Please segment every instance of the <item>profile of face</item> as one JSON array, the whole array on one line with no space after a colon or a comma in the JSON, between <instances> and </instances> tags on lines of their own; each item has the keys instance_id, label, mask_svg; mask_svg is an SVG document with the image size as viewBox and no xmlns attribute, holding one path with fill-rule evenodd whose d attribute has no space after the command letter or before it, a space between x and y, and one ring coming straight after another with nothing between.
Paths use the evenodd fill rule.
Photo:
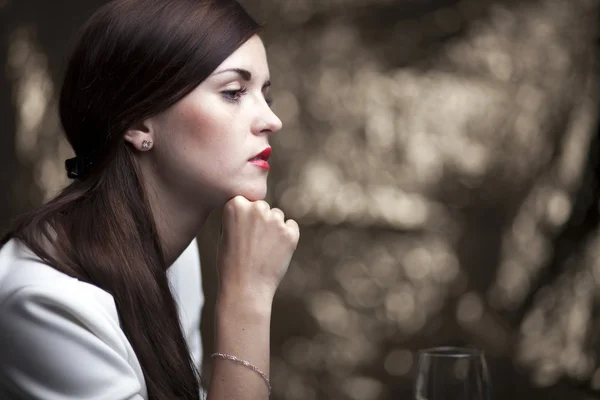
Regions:
<instances>
[{"instance_id":1,"label":"profile of face","mask_svg":"<svg viewBox=\"0 0 600 400\"><path fill-rule=\"evenodd\" d=\"M282 123L271 109L269 98L270 77L265 48L259 36L254 35L227 58L196 88L164 112L147 119L126 132L125 139L139 149L143 140L153 140L152 150L139 153L140 164L150 184L158 184L167 191L190 201L196 201L211 206L219 206L238 194L254 201L266 197L268 166L263 160L268 157L270 136L281 129ZM262 160L252 160L261 153Z\"/></svg>"}]
</instances>

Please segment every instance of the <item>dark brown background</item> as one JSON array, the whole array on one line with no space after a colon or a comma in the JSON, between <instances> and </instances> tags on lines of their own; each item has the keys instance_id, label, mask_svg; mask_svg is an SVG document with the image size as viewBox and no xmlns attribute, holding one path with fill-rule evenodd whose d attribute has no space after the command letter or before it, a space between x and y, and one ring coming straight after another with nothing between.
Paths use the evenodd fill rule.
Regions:
<instances>
[{"instance_id":1,"label":"dark brown background","mask_svg":"<svg viewBox=\"0 0 600 400\"><path fill-rule=\"evenodd\" d=\"M242 3L268 27L264 35L269 54L276 101L274 108L284 122L284 130L273 138L274 156L268 200L301 223L302 240L274 306L272 337L272 375L275 399L409 400L418 349L440 344L470 344L486 349L497 399L592 399L600 388L598 299L600 279L598 116L598 0L289 0L247 0ZM0 0L0 60L4 71L0 79L0 225L19 212L39 204L67 183L62 161L71 154L60 133L56 115L56 98L70 45L78 26L102 0ZM201 234L205 289L208 301L203 320L206 354L211 348L215 241L219 220L215 214Z\"/></svg>"}]
</instances>

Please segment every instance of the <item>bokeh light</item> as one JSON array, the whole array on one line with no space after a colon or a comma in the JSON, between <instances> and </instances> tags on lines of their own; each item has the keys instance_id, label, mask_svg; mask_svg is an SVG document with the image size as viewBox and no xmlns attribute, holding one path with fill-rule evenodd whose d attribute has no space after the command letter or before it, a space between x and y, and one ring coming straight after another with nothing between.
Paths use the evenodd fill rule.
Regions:
<instances>
[{"instance_id":1,"label":"bokeh light","mask_svg":"<svg viewBox=\"0 0 600 400\"><path fill-rule=\"evenodd\" d=\"M558 391L560 385L600 391L599 339L600 231L596 217L600 206L589 153L598 131L598 99L597 0L451 1L344 0L242 1L266 26L264 35L273 82L274 110L284 122L284 131L272 136L273 154L268 201L301 224L301 242L277 295L273 313L271 377L276 400L388 400L410 396L418 349L443 344L471 344L485 349L490 359L497 398L558 400L572 397ZM67 183L62 162L72 153L61 135L56 112L58 84L50 73L52 56L39 40L50 33L24 22L11 32L5 68L12 92L16 153L20 164L33 172L13 197L31 200L31 192L39 191L45 200ZM201 236L204 282L213 282L218 218L212 218ZM216 294L214 284L205 283L207 303L203 323L206 355L212 347L211 306ZM11 10L12 1L0 0L0 10Z\"/></svg>"}]
</instances>

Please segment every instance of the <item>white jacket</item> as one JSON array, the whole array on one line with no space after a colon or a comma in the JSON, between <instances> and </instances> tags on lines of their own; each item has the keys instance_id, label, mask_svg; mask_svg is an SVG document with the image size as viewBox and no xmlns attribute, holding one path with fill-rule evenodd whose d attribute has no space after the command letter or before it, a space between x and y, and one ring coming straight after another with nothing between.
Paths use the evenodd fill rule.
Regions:
<instances>
[{"instance_id":1,"label":"white jacket","mask_svg":"<svg viewBox=\"0 0 600 400\"><path fill-rule=\"evenodd\" d=\"M112 296L104 290L66 275L45 264L20 242L12 239L0 249L0 400L143 400L147 399L147 390L139 362L119 323L119 316ZM202 351L199 324L204 299L202 291L198 245L195 239L169 269L168 274L179 308L179 313L194 360L201 366Z\"/></svg>"}]
</instances>

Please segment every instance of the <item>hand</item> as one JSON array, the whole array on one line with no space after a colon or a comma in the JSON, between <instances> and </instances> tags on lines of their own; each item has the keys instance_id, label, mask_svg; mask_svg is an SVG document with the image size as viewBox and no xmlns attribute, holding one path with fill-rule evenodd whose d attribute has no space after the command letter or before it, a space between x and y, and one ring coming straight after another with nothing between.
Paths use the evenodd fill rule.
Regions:
<instances>
[{"instance_id":1,"label":"hand","mask_svg":"<svg viewBox=\"0 0 600 400\"><path fill-rule=\"evenodd\" d=\"M222 230L218 252L218 270L220 290L235 295L247 295L266 300L271 301L288 268L290 261L299 239L299 228L297 223L290 219L286 221L283 212L276 208L271 209L268 203L261 201L252 202L241 196L236 196L225 204L223 215Z\"/></svg>"}]
</instances>

